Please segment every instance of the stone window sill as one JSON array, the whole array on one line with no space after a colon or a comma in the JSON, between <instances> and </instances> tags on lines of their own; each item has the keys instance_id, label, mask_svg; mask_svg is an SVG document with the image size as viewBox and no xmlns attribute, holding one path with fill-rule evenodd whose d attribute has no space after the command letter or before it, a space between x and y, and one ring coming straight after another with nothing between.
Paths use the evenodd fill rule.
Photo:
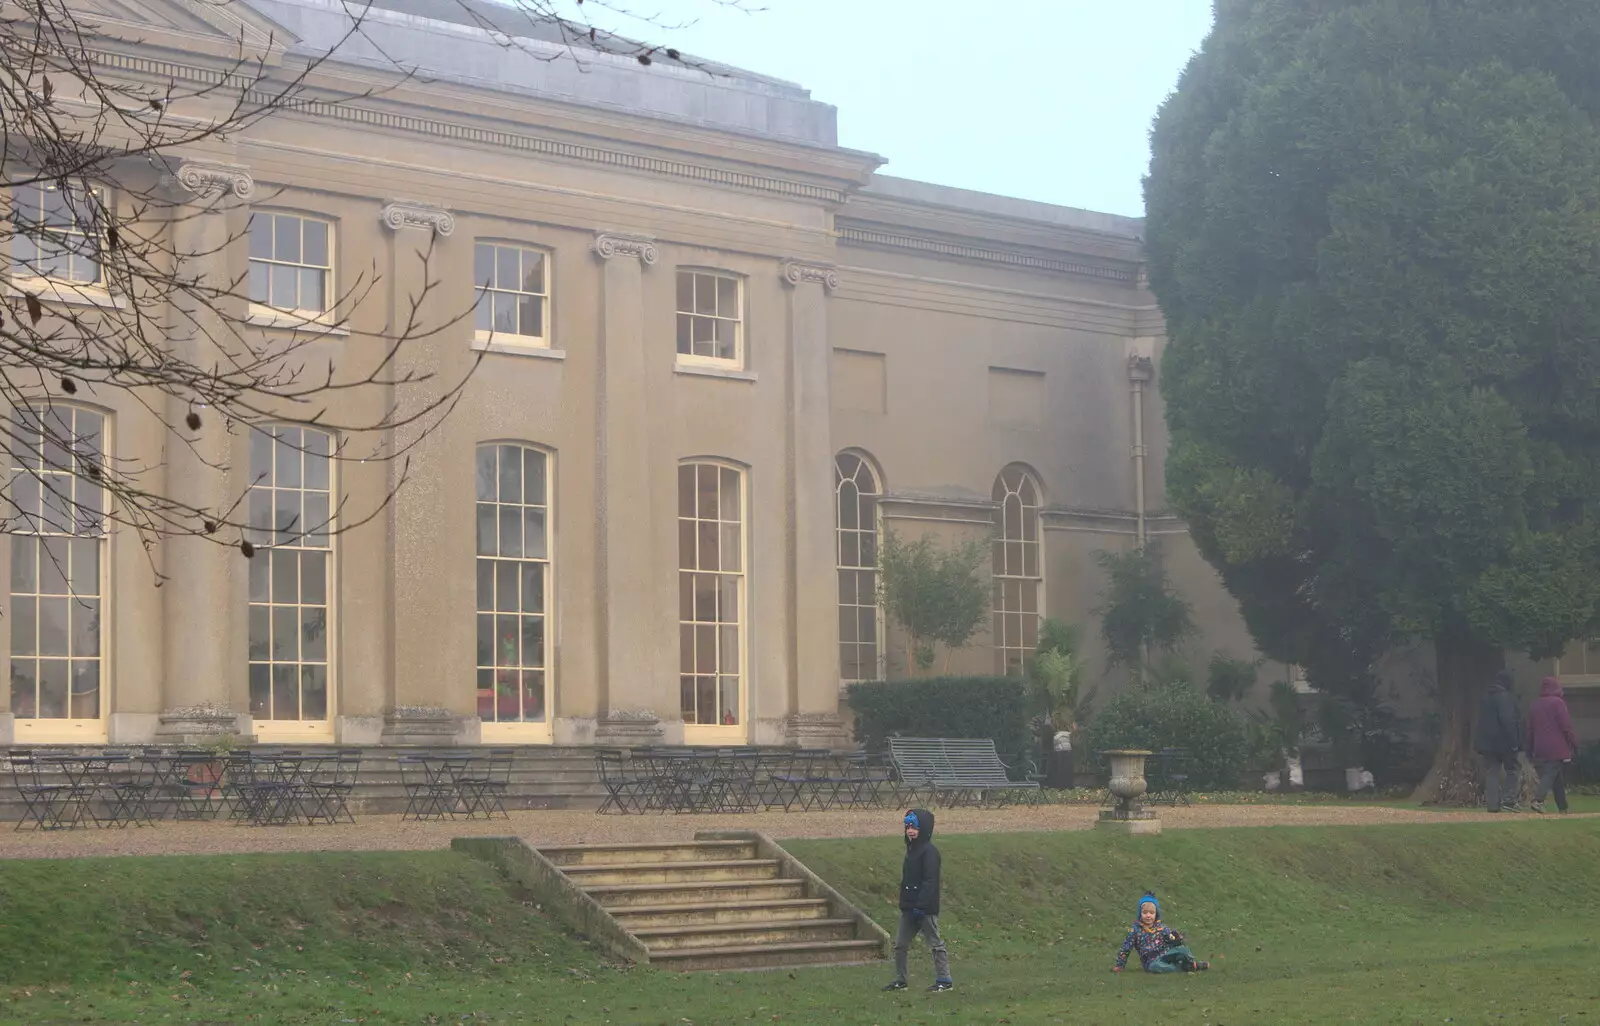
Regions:
<instances>
[{"instance_id":1,"label":"stone window sill","mask_svg":"<svg viewBox=\"0 0 1600 1026\"><path fill-rule=\"evenodd\" d=\"M52 302L69 305L116 309L127 309L126 297L110 293L104 286L58 281L54 279L25 276L4 279L4 290L7 294L18 295L33 294L43 302Z\"/></svg>"},{"instance_id":2,"label":"stone window sill","mask_svg":"<svg viewBox=\"0 0 1600 1026\"><path fill-rule=\"evenodd\" d=\"M475 351L539 359L561 361L567 358L566 350L552 348L548 346L523 344L484 337L474 337L470 347Z\"/></svg>"},{"instance_id":3,"label":"stone window sill","mask_svg":"<svg viewBox=\"0 0 1600 1026\"><path fill-rule=\"evenodd\" d=\"M350 330L342 325L326 323L313 315L284 311L273 308L252 304L244 321L251 326L275 329L283 329L310 334L337 336L349 336Z\"/></svg>"},{"instance_id":4,"label":"stone window sill","mask_svg":"<svg viewBox=\"0 0 1600 1026\"><path fill-rule=\"evenodd\" d=\"M727 367L722 367L678 362L675 366L675 373L682 375L704 377L753 383L759 380L757 372Z\"/></svg>"}]
</instances>

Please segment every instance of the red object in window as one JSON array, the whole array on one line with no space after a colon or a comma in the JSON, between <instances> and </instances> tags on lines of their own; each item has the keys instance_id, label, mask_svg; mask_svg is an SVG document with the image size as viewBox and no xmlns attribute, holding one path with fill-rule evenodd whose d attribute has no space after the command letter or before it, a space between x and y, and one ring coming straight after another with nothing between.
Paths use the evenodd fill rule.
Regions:
<instances>
[{"instance_id":1,"label":"red object in window","mask_svg":"<svg viewBox=\"0 0 1600 1026\"><path fill-rule=\"evenodd\" d=\"M727 708L724 712L722 721L724 725L736 725L736 720L733 711Z\"/></svg>"}]
</instances>

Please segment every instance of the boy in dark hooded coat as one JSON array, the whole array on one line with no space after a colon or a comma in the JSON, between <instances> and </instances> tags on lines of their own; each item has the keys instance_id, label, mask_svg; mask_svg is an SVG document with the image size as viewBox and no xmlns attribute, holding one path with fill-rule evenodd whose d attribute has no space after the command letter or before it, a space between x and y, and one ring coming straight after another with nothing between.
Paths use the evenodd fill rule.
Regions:
<instances>
[{"instance_id":1,"label":"boy in dark hooded coat","mask_svg":"<svg viewBox=\"0 0 1600 1026\"><path fill-rule=\"evenodd\" d=\"M907 961L910 942L919 934L925 937L932 954L936 979L929 991L940 992L953 989L947 950L938 930L937 918L940 910L940 854L932 842L934 815L926 809L913 809L906 813L903 822L906 851L903 867L899 901L900 915L894 946L896 976L884 990L903 990L907 988Z\"/></svg>"}]
</instances>

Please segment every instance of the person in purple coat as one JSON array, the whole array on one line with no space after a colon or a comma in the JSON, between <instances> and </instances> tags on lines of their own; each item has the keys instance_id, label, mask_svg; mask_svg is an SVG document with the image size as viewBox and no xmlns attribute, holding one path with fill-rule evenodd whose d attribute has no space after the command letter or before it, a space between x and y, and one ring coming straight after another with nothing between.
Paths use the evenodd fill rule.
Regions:
<instances>
[{"instance_id":1,"label":"person in purple coat","mask_svg":"<svg viewBox=\"0 0 1600 1026\"><path fill-rule=\"evenodd\" d=\"M1568 812L1564 775L1564 768L1570 764L1577 747L1577 740L1560 683L1556 677L1545 677L1542 682L1540 696L1533 704L1529 712L1525 748L1537 766L1539 777L1537 792L1531 807L1535 812L1543 813L1545 795L1553 790L1557 809L1562 813Z\"/></svg>"}]
</instances>

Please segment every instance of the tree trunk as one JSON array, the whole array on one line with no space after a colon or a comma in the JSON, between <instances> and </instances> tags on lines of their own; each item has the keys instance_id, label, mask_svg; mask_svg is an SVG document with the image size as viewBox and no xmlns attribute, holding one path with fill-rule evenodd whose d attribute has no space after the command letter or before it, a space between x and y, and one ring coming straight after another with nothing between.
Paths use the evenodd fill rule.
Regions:
<instances>
[{"instance_id":1,"label":"tree trunk","mask_svg":"<svg viewBox=\"0 0 1600 1026\"><path fill-rule=\"evenodd\" d=\"M1441 725L1441 734L1430 770L1411 797L1423 804L1461 806L1481 805L1482 789L1480 768L1472 742L1479 705L1488 685L1498 671L1504 667L1504 653L1501 648L1483 642L1464 632L1443 632L1435 637L1437 690Z\"/></svg>"}]
</instances>

